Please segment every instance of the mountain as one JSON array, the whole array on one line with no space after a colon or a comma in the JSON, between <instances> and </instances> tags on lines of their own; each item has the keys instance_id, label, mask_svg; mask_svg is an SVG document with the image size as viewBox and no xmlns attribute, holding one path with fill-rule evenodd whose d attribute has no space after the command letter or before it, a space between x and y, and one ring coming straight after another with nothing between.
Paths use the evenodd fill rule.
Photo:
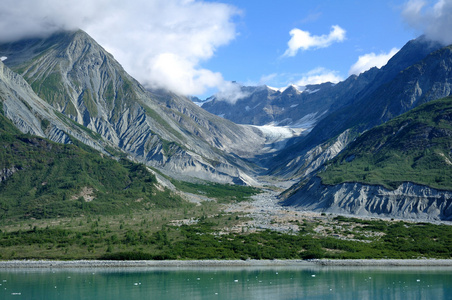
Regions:
<instances>
[{"instance_id":1,"label":"mountain","mask_svg":"<svg viewBox=\"0 0 452 300\"><path fill-rule=\"evenodd\" d=\"M7 220L30 218L39 219L44 218L71 217L86 214L115 214L128 212L137 209L148 209L152 207L175 207L181 205L182 201L180 197L174 195L158 184L154 175L143 165L122 159L118 161L107 157L99 152L71 137L71 144L56 143L44 138L33 135L21 133L10 120L6 118L1 109L0 118L0 146L2 150L0 156L0 217Z\"/></svg>"},{"instance_id":2,"label":"mountain","mask_svg":"<svg viewBox=\"0 0 452 300\"><path fill-rule=\"evenodd\" d=\"M318 174L319 178L314 178L301 187L294 188L285 201L285 205L296 205L305 209L368 216L379 216L403 218L443 220L452 220L452 98L445 98L424 104L384 124L371 129L360 136L336 157L327 164L326 169Z\"/></svg>"},{"instance_id":3,"label":"mountain","mask_svg":"<svg viewBox=\"0 0 452 300\"><path fill-rule=\"evenodd\" d=\"M350 95L351 90L355 89L354 85L349 82L343 83L339 83L340 87L328 82L316 85L308 85L303 90L295 86L291 85L284 89L277 89L266 86L259 86L255 87L247 86L239 86L241 94L245 96L232 103L229 99L219 98L215 96L211 97L201 104L202 108L212 113L239 124L288 126L293 127L303 127L310 129L329 111L331 107L341 95L346 94Z\"/></svg>"},{"instance_id":4,"label":"mountain","mask_svg":"<svg viewBox=\"0 0 452 300\"><path fill-rule=\"evenodd\" d=\"M281 151L272 156L263 156L260 163L269 169L268 173L286 179L297 178L307 176L320 166L326 161L334 157L359 133L402 113L415 106L406 106L397 112L395 108L383 118L378 117L385 111L387 105L377 102L388 98L385 86L391 83L404 70L421 61L429 55L442 47L439 43L433 42L422 36L409 42L381 68L373 68L357 76L353 75L343 81L336 84L327 83L308 86L301 92L295 86L290 86L284 90L273 89L265 86L259 87L241 87L241 93L247 96L234 102L213 97L202 103L202 107L212 113L242 124L251 124L261 126L274 126L273 130L280 128L289 128L293 131L293 135L287 135ZM394 87L394 91L403 91L405 83L409 84L410 78L405 77ZM448 95L448 92L431 95L431 99L437 99ZM398 99L394 99L388 102L395 103ZM442 73L438 78L442 76L449 76ZM425 74L426 78L432 74Z\"/></svg>"},{"instance_id":5,"label":"mountain","mask_svg":"<svg viewBox=\"0 0 452 300\"><path fill-rule=\"evenodd\" d=\"M439 43L432 42L422 36L417 39L410 41L381 69L373 68L357 76L353 75L338 84L326 83L306 86L303 90L291 85L284 89L277 89L266 86L251 87L247 86L239 86L241 94L245 96L235 101L222 97L212 96L206 101L200 103L204 109L214 114L219 115L236 123L241 124L263 125L272 124L283 126L296 126L300 124L300 120L310 115L312 119L318 121L340 108L357 102L368 97L378 88L393 79L399 72L421 60L434 51L442 47Z\"/></svg>"},{"instance_id":6,"label":"mountain","mask_svg":"<svg viewBox=\"0 0 452 300\"><path fill-rule=\"evenodd\" d=\"M360 133L389 120L423 103L450 95L450 86L451 74L449 70L452 65L450 47L445 47L421 37L409 42L380 69L372 69L356 77L351 77L343 82L352 81L359 87L353 94L340 99L335 106L305 137L301 137L289 147L282 151L275 160L280 162L271 166L271 173L286 176L306 176L325 161L334 157L351 141ZM368 81L361 78L374 78Z\"/></svg>"},{"instance_id":7,"label":"mountain","mask_svg":"<svg viewBox=\"0 0 452 300\"><path fill-rule=\"evenodd\" d=\"M444 190L452 190L452 98L448 97L443 99L431 101L364 133L355 140L327 165L327 169L319 174L323 183L331 185L346 182L358 182L375 185L380 185L394 189L401 183L407 181Z\"/></svg>"},{"instance_id":8,"label":"mountain","mask_svg":"<svg viewBox=\"0 0 452 300\"><path fill-rule=\"evenodd\" d=\"M8 57L0 65L0 91L1 115L6 117L0 125L16 131L5 134L8 155L4 156L1 174L5 195L13 195L11 199L38 199L37 206L56 197L80 195L106 197L110 182L98 174L105 172L119 175L110 179L130 183L125 187L117 183L119 197L131 186L130 194L134 200L148 197L148 190L154 191L156 184L148 169L124 159L129 159L157 169L172 178L193 181L206 180L215 182L263 186L265 179L282 186L298 182L283 194L286 205L298 205L308 209L345 213L439 219L449 219L450 177L447 161L451 161L448 127L448 108L437 110L424 105L401 119L390 120L425 103L451 95L452 48L430 42L422 37L409 42L381 69L375 68L334 85L330 83L308 86L302 92L293 85L281 91L267 87L239 87L244 97L233 103L213 97L204 102L201 108L190 99L165 90L148 90L129 75L113 57L84 32L80 30L59 32L45 38L24 40L0 45L0 56ZM403 150L401 154L384 142L391 141ZM425 123L409 123L420 116L427 115ZM398 158L407 159L400 169ZM332 161L324 173L320 173L328 161ZM99 157L113 157L105 163ZM374 127L387 122L390 127ZM418 140L427 146L421 149ZM8 201L17 207L15 200Z\"/></svg>"},{"instance_id":9,"label":"mountain","mask_svg":"<svg viewBox=\"0 0 452 300\"><path fill-rule=\"evenodd\" d=\"M238 183L255 183L251 176L260 168L247 160L262 154L266 139L263 133L256 128L238 125L210 114L200 108L187 98L162 90L148 91L129 75L115 59L82 30L67 32L60 32L44 39L29 39L0 45L0 55L7 57L2 68L16 84L10 85L8 95L22 95L13 101L10 97L2 97L6 115L22 130L60 142L68 142L69 134L105 153L115 154L119 149L136 160L157 168L172 176L185 179L198 178L221 182ZM52 126L44 128L41 123L46 119Z\"/></svg>"}]
</instances>

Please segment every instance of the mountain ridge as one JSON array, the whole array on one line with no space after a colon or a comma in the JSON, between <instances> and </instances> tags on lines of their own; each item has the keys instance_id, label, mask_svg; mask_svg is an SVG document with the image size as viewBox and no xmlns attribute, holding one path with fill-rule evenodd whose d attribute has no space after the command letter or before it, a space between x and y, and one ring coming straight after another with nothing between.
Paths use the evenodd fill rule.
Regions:
<instances>
[{"instance_id":1,"label":"mountain ridge","mask_svg":"<svg viewBox=\"0 0 452 300\"><path fill-rule=\"evenodd\" d=\"M452 97L428 102L388 122L367 131L353 141L338 155L326 164L326 169L317 174L317 176L302 184L293 187L286 192L283 203L309 210L366 216L380 216L400 218L439 220L452 220L452 117Z\"/></svg>"},{"instance_id":2,"label":"mountain ridge","mask_svg":"<svg viewBox=\"0 0 452 300\"><path fill-rule=\"evenodd\" d=\"M240 126L208 114L199 108L186 98L164 91L148 91L124 71L114 58L84 32L80 30L73 32L60 32L46 39L35 39L0 45L0 52L9 58L4 62L27 80L38 96L45 99L57 112L61 113L100 136L103 141L126 152L132 157L169 173L183 177L192 177L222 182L255 183L252 177L255 167L249 167L250 163L239 157L253 157L265 142L265 136L256 128Z\"/></svg>"},{"instance_id":3,"label":"mountain ridge","mask_svg":"<svg viewBox=\"0 0 452 300\"><path fill-rule=\"evenodd\" d=\"M298 139L289 147L280 153L279 157L285 163L271 167L270 173L292 176L301 173L297 168L304 167L294 162L307 158L309 152L327 149L338 140L353 140L358 134L406 111L401 109L395 109L401 102L396 99L406 99L413 95L414 90L408 90L405 94L404 83L422 80L428 84L428 79L434 72L443 72L437 85L442 86L448 85L448 79L450 75L447 70L447 66L437 69L433 68L429 69L429 73L415 74L408 76L407 70L413 69L415 64L430 64L429 59L433 59L440 49L448 48L431 42L422 37L407 43L388 63L380 69L372 69L356 77L352 76L342 83L360 78L372 73L371 77L377 78L377 82L371 81L354 94L354 97L346 99L340 103L339 107L323 118L318 123L307 136ZM384 99L392 99L394 106L391 110L391 114L385 118L381 117L386 108ZM431 100L449 96L450 92L446 91L436 94ZM291 169L281 169L281 165L291 165ZM415 102L409 108L416 107ZM448 64L452 63L449 56ZM318 158L313 158L314 163ZM408 53L407 57L402 53ZM344 139L344 135L349 136Z\"/></svg>"}]
</instances>

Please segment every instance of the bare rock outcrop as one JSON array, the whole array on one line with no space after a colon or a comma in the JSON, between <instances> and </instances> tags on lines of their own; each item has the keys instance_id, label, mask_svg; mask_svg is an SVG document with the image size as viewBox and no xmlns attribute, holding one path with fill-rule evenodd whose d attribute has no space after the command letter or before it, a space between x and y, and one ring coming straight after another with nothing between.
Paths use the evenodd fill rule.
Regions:
<instances>
[{"instance_id":1,"label":"bare rock outcrop","mask_svg":"<svg viewBox=\"0 0 452 300\"><path fill-rule=\"evenodd\" d=\"M295 206L304 210L361 216L365 216L434 221L432 220L443 220L452 221L452 192L439 190L409 182L403 183L395 190L389 190L381 186L373 185L366 185L358 183L344 183L332 186L322 184L320 178L317 177L312 179L295 193L283 201L283 205L288 205Z\"/></svg>"}]
</instances>

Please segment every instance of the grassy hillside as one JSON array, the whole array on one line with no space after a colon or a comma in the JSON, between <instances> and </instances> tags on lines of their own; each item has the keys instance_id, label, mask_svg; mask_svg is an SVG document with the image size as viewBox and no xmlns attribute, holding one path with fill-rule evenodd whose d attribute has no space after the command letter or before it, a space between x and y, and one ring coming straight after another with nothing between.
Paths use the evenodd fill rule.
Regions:
<instances>
[{"instance_id":1,"label":"grassy hillside","mask_svg":"<svg viewBox=\"0 0 452 300\"><path fill-rule=\"evenodd\" d=\"M345 182L360 182L368 184L378 184L390 188L395 188L402 182L412 182L440 189L452 190L452 98L444 98L423 105L361 135L355 141L327 166L327 169L319 174L324 184L337 184Z\"/></svg>"},{"instance_id":2,"label":"grassy hillside","mask_svg":"<svg viewBox=\"0 0 452 300\"><path fill-rule=\"evenodd\" d=\"M0 220L15 219L46 218L95 214L100 215L124 213L136 209L151 209L155 207L174 207L182 204L182 200L168 191L161 191L156 188L156 178L142 165L123 159L118 161L104 156L89 147L78 142L74 139L73 144L67 145L58 144L42 138L19 133L9 121L0 113Z\"/></svg>"}]
</instances>

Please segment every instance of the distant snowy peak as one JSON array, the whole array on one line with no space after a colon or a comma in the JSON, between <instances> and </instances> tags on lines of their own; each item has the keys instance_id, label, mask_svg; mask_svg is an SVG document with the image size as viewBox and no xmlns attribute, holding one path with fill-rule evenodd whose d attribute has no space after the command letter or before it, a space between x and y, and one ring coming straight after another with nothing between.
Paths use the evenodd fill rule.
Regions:
<instances>
[{"instance_id":1,"label":"distant snowy peak","mask_svg":"<svg viewBox=\"0 0 452 300\"><path fill-rule=\"evenodd\" d=\"M303 92L305 89L305 87L301 86L299 86L291 84L291 85L285 87L279 88L272 87L270 86L266 86L268 89L279 92L283 93L284 92L290 90L295 90L299 93Z\"/></svg>"},{"instance_id":2,"label":"distant snowy peak","mask_svg":"<svg viewBox=\"0 0 452 300\"><path fill-rule=\"evenodd\" d=\"M312 94L317 92L320 91L320 85L316 85L300 86L291 84L291 85L282 88L278 88L267 86L266 87L271 90L276 92L285 93L289 92L306 93Z\"/></svg>"}]
</instances>

